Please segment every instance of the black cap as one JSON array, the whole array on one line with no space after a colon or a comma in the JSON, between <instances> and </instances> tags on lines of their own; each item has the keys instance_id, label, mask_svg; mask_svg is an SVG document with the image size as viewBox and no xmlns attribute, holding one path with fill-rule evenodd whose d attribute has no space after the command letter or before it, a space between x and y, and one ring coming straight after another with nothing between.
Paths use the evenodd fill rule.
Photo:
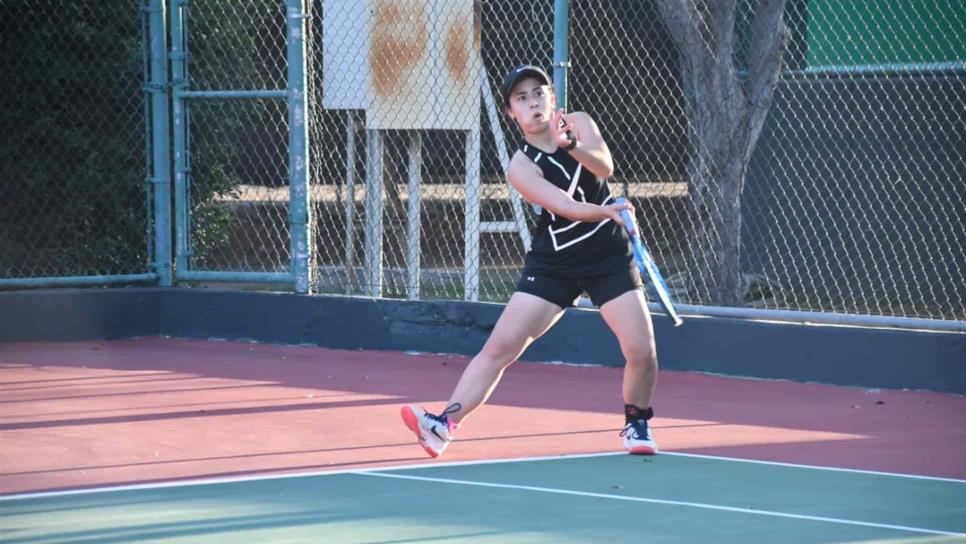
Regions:
<instances>
[{"instance_id":1,"label":"black cap","mask_svg":"<svg viewBox=\"0 0 966 544\"><path fill-rule=\"evenodd\" d=\"M532 77L540 81L545 85L552 86L552 80L543 69L532 65L525 64L516 67L505 75L501 88L501 94L504 104L508 104L509 94L516 83L522 79L528 77Z\"/></svg>"}]
</instances>

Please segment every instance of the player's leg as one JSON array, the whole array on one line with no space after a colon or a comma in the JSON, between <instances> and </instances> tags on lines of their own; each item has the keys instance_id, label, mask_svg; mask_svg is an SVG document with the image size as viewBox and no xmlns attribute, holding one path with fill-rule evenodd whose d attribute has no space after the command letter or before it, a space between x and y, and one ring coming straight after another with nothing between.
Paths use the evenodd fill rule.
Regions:
<instances>
[{"instance_id":1,"label":"player's leg","mask_svg":"<svg viewBox=\"0 0 966 544\"><path fill-rule=\"evenodd\" d=\"M599 307L602 317L618 339L625 363L622 391L623 399L626 404L647 408L651 406L651 401L656 384L658 369L652 322L643 293L639 290L633 290L625 293Z\"/></svg>"},{"instance_id":2,"label":"player's leg","mask_svg":"<svg viewBox=\"0 0 966 544\"><path fill-rule=\"evenodd\" d=\"M622 392L625 405L625 427L622 432L625 448L632 454L655 454L658 449L651 432L649 421L653 416L652 399L657 380L658 368L652 322L642 291L637 289L627 292L601 306L601 314L618 339L625 362L623 377Z\"/></svg>"},{"instance_id":3,"label":"player's leg","mask_svg":"<svg viewBox=\"0 0 966 544\"><path fill-rule=\"evenodd\" d=\"M569 307L577 294L578 288L575 282L543 277L534 280L534 276L525 273L518 288L509 301L483 348L471 361L461 376L446 407L441 414L433 414L416 405L402 406L401 414L405 423L417 436L423 448L433 457L439 456L451 440L453 433L463 419L486 401L501 378L504 370L521 355L530 344L550 328L562 315L565 307Z\"/></svg>"},{"instance_id":4,"label":"player's leg","mask_svg":"<svg viewBox=\"0 0 966 544\"><path fill-rule=\"evenodd\" d=\"M633 453L652 454L658 450L651 436L648 421L653 415L651 404L657 378L658 368L652 322L643 292L640 276L635 267L617 273L592 279L584 283L592 299L599 306L602 317L618 339L625 362L623 377L622 394L625 405L625 428L622 434L626 448Z\"/></svg>"},{"instance_id":5,"label":"player's leg","mask_svg":"<svg viewBox=\"0 0 966 544\"><path fill-rule=\"evenodd\" d=\"M446 411L451 420L458 424L467 416L486 401L501 378L504 370L522 354L531 343L541 336L560 318L564 311L560 306L528 293L514 293L483 348L471 361L463 373L452 394Z\"/></svg>"}]
</instances>

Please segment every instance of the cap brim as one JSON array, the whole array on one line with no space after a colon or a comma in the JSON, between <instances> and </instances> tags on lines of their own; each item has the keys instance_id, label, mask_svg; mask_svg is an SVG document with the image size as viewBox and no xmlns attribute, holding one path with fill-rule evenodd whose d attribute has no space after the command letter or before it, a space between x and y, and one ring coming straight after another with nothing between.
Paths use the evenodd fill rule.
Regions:
<instances>
[{"instance_id":1,"label":"cap brim","mask_svg":"<svg viewBox=\"0 0 966 544\"><path fill-rule=\"evenodd\" d=\"M507 102L510 94L515 85L522 80L529 77L534 78L546 85L551 85L551 82L547 74L541 70L534 68L525 68L525 69L515 72L505 81L503 90L502 88L504 102Z\"/></svg>"}]
</instances>

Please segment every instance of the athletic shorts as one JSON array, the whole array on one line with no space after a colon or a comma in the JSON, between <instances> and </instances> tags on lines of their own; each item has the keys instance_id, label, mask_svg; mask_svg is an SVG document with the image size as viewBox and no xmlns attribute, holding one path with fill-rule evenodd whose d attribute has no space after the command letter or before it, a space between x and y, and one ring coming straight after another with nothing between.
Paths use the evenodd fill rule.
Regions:
<instances>
[{"instance_id":1,"label":"athletic shorts","mask_svg":"<svg viewBox=\"0 0 966 544\"><path fill-rule=\"evenodd\" d=\"M632 261L629 267L601 275L578 278L572 278L549 274L544 271L535 271L525 268L516 288L517 292L527 293L543 299L565 309L573 305L582 292L586 292L594 304L599 307L626 292L644 288L637 265Z\"/></svg>"}]
</instances>

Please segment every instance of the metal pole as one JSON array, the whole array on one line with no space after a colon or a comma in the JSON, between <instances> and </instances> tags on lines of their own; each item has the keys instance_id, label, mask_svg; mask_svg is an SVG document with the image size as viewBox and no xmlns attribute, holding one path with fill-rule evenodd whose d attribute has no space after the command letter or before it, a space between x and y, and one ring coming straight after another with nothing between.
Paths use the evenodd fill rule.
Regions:
<instances>
[{"instance_id":1,"label":"metal pole","mask_svg":"<svg viewBox=\"0 0 966 544\"><path fill-rule=\"evenodd\" d=\"M568 76L570 67L568 46L569 42L569 0L555 0L554 7L554 53L553 72L554 86L558 107L567 110Z\"/></svg>"},{"instance_id":2,"label":"metal pole","mask_svg":"<svg viewBox=\"0 0 966 544\"><path fill-rule=\"evenodd\" d=\"M173 113L172 117L173 127L172 131L174 154L175 229L175 256L176 260L175 277L188 270L188 238L190 232L187 184L188 167L187 146L187 116L185 100L181 96L187 87L185 58L185 0L172 0L170 17L171 35L172 103Z\"/></svg>"},{"instance_id":3,"label":"metal pole","mask_svg":"<svg viewBox=\"0 0 966 544\"><path fill-rule=\"evenodd\" d=\"M421 225L422 138L418 131L412 131L409 136L410 138L408 150L408 177L407 242L407 299L412 300L419 300L421 296L421 286L420 282L421 270L421 253L420 249Z\"/></svg>"},{"instance_id":4,"label":"metal pole","mask_svg":"<svg viewBox=\"0 0 966 544\"><path fill-rule=\"evenodd\" d=\"M154 10L151 6L151 0L142 0L140 29L142 56L142 76L144 83L144 90L146 94L144 102L145 180L145 223L146 257L147 261L145 265L148 271L156 272L158 257L156 250L155 229L155 185L157 181L155 174L153 155L154 143L152 136L153 126L153 94L159 92L166 92L166 89L156 87L152 82L151 72L152 68L152 22L149 17Z\"/></svg>"},{"instance_id":5,"label":"metal pole","mask_svg":"<svg viewBox=\"0 0 966 544\"><path fill-rule=\"evenodd\" d=\"M171 251L171 199L169 122L167 60L167 31L164 0L150 0L149 8L150 72L152 144L152 181L154 189L154 270L158 277L160 286L167 287L173 285Z\"/></svg>"},{"instance_id":6,"label":"metal pole","mask_svg":"<svg viewBox=\"0 0 966 544\"><path fill-rule=\"evenodd\" d=\"M480 276L479 272L480 246L480 193L481 187L480 164L480 127L478 121L474 121L474 127L467 131L465 147L465 162L466 166L465 179L464 230L464 301L478 301L479 291Z\"/></svg>"},{"instance_id":7,"label":"metal pole","mask_svg":"<svg viewBox=\"0 0 966 544\"><path fill-rule=\"evenodd\" d=\"M966 333L966 321L869 315L844 314L829 312L786 310L709 306L678 304L677 309L682 316L701 316L787 322L792 323L810 325L894 328ZM653 312L663 314L664 310L656 304L650 305Z\"/></svg>"},{"instance_id":8,"label":"metal pole","mask_svg":"<svg viewBox=\"0 0 966 544\"><path fill-rule=\"evenodd\" d=\"M154 283L158 281L158 276L152 272L143 274L90 276L37 277L6 279L0 279L0 287L19 288L46 287L91 286L143 283Z\"/></svg>"},{"instance_id":9,"label":"metal pole","mask_svg":"<svg viewBox=\"0 0 966 544\"><path fill-rule=\"evenodd\" d=\"M383 259L383 222L384 208L383 189L384 179L383 146L382 136L377 129L366 129L367 140L366 161L365 230L365 243L364 262L366 282L366 293L372 297L381 298L383 290L383 273L382 269Z\"/></svg>"},{"instance_id":10,"label":"metal pole","mask_svg":"<svg viewBox=\"0 0 966 544\"><path fill-rule=\"evenodd\" d=\"M306 73L305 28L305 20L303 0L287 0L287 51L288 71L287 75L289 135L289 190L290 194L289 215L291 247L290 252L291 271L295 279L295 292L304 294L310 291L311 279L310 266L311 258L309 230L310 216L307 173L308 158L308 128L305 119L305 77Z\"/></svg>"},{"instance_id":11,"label":"metal pole","mask_svg":"<svg viewBox=\"0 0 966 544\"><path fill-rule=\"evenodd\" d=\"M494 138L501 167L505 177L509 164L510 157L508 153L505 137L499 121L498 109L490 87L485 67L480 58L480 74L483 102L490 128ZM523 207L521 195L511 184L507 183L510 203L516 229L525 252L531 248L531 238Z\"/></svg>"},{"instance_id":12,"label":"metal pole","mask_svg":"<svg viewBox=\"0 0 966 544\"><path fill-rule=\"evenodd\" d=\"M346 192L345 213L346 221L345 264L345 295L351 295L355 284L354 256L355 252L355 191L356 159L356 142L357 120L356 111L350 110L347 113L346 167Z\"/></svg>"}]
</instances>

